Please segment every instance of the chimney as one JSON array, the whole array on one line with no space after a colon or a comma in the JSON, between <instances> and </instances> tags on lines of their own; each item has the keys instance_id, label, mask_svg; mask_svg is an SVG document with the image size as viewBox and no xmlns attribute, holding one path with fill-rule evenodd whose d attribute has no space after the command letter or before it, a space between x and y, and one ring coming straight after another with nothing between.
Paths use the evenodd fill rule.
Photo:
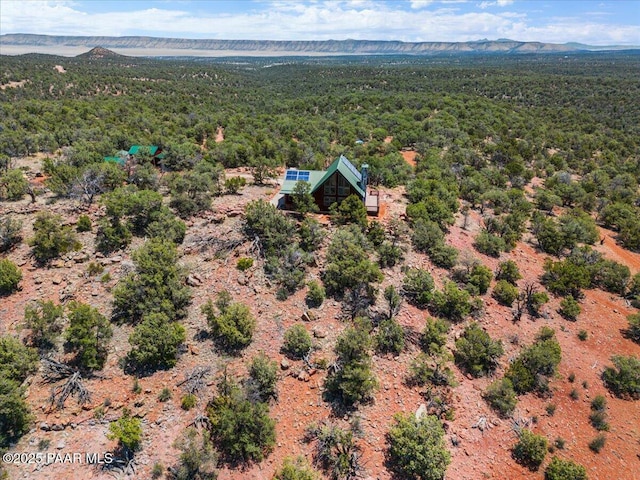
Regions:
<instances>
[{"instance_id":1,"label":"chimney","mask_svg":"<svg viewBox=\"0 0 640 480\"><path fill-rule=\"evenodd\" d=\"M367 193L368 179L368 171L369 167L366 163L361 166L361 185L364 192L364 200L366 200Z\"/></svg>"}]
</instances>

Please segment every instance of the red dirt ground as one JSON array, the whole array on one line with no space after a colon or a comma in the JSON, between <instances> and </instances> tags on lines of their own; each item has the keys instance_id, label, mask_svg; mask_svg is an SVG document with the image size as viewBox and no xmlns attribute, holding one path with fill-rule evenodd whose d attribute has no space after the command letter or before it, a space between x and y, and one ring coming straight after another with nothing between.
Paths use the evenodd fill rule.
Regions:
<instances>
[{"instance_id":1,"label":"red dirt ground","mask_svg":"<svg viewBox=\"0 0 640 480\"><path fill-rule=\"evenodd\" d=\"M29 381L28 399L36 416L35 429L23 437L13 452L36 452L40 440L49 440L48 452L107 452L115 446L106 437L108 421L119 417L123 407L130 406L143 423L143 448L136 456L138 464L134 478L148 479L156 461L166 466L176 463L177 453L171 444L200 412L215 391L215 380L226 362L231 375L244 377L248 360L261 350L280 363L279 349L286 329L299 322L304 310L304 289L283 302L277 300L258 262L245 274L234 268L238 257L247 255L246 244L225 258L218 258L201 240L233 235L241 218L236 215L250 199L271 198L276 188L248 186L241 195L216 198L213 209L230 215L220 226L213 221L213 214L190 220L181 262L202 279L202 285L193 288L194 298L184 323L188 333L185 351L175 368L140 379L141 394L132 393L133 377L124 375L117 361L127 353L130 326L114 326L114 338L103 377L86 381L93 395L91 404L81 409L70 399L65 410L56 413L48 408L49 386L41 384L39 374ZM537 420L532 429L552 441L561 436L567 445L553 454L584 464L591 480L640 480L640 403L616 399L605 389L599 376L613 354L640 355L640 346L623 337L627 314L633 312L621 298L598 290L590 290L581 303L583 310L576 322L567 322L557 312L560 298L554 298L543 308L547 318L532 320L526 316L514 325L510 309L496 304L489 294L483 296L486 313L479 321L492 337L502 340L506 352L496 373L497 379L522 346L530 344L541 325L554 327L563 352L558 374L549 382L554 397L546 400L529 394L520 397L515 416ZM533 473L515 463L509 453L516 440L510 421L498 419L480 396L492 378L470 379L453 366L458 385L454 390L455 419L446 422L446 441L453 457L446 476L447 480L506 479L542 479L544 468ZM27 302L40 298L58 300L63 293L98 307L105 316L110 314L111 289L130 265L130 250L106 259L94 258L92 232L79 235L84 247L75 257L48 269L35 269L29 256L29 248L24 242L7 256L23 268L22 290L0 302L0 334L15 334ZM302 367L302 362L292 362L290 369L280 372L279 397L270 410L277 423L277 445L265 461L242 470L221 469L220 480L269 480L287 456L303 455L311 461L313 446L302 441L307 425L330 418L331 412L321 396L325 372L317 371L306 382L293 377ZM360 441L367 479L390 480L389 473L384 468L385 434L395 412L415 412L424 401L420 389L405 386L406 369L419 350L413 346L398 357L374 357L374 369L380 384L374 403L358 409L364 434ZM211 340L201 340L198 333L207 327L200 306L222 289L228 289L235 300L247 303L259 322L253 343L237 358L224 358L213 352ZM481 221L479 213L471 211L466 231L460 217L446 239L466 257L476 257L494 270L501 260L514 259L525 277L518 284L539 283L545 256L526 238L511 252L496 260L476 252L472 245ZM39 468L8 466L10 478L49 480L114 478L92 466L55 464ZM317 320L303 324L310 331L321 329L324 338L314 338L317 358L332 359L335 340L345 326L339 317L339 304L329 299L316 312ZM212 366L212 374L196 408L186 413L180 406L181 391L177 384L196 366ZM607 396L610 431L605 433L608 442L600 454L593 454L586 445L598 434L589 424L589 401L598 393ZM9 206L25 222L24 237L30 237L33 210L52 209L73 221L80 212L75 205L62 202L49 206L41 198L34 207L27 200ZM614 234L603 229L604 245L595 247L607 257L626 263L634 273L640 270L640 255L628 252L615 245ZM421 331L428 314L404 303L398 316L399 323L409 330ZM386 211L385 220L404 213L403 188L382 191ZM447 272L434 267L424 255L408 251L405 264L429 269L441 286ZM112 280L105 283L85 275L88 260L78 261L84 256L103 263ZM403 275L399 266L386 270L381 290L389 284L401 286ZM174 397L164 404L156 398L163 387L170 388ZM453 350L455 339L467 322L452 327L448 345ZM70 425L61 431L41 431L41 423ZM488 418L491 428L482 432L473 426L481 416ZM102 421L94 419L95 410L109 399ZM556 405L555 415L549 417L544 408L551 403ZM94 221L101 215L95 206L88 212ZM587 330L587 341L579 341L577 331ZM318 277L322 264L310 271L310 278ZM571 389L578 389L579 400L570 399ZM8 212L7 204L0 204L0 214ZM450 441L455 435L460 443L455 448ZM577 378L569 384L567 376L573 372Z\"/></svg>"},{"instance_id":2,"label":"red dirt ground","mask_svg":"<svg viewBox=\"0 0 640 480\"><path fill-rule=\"evenodd\" d=\"M415 168L416 167L416 163L415 159L417 155L417 152L413 150L404 150L400 152L404 160L410 165Z\"/></svg>"}]
</instances>

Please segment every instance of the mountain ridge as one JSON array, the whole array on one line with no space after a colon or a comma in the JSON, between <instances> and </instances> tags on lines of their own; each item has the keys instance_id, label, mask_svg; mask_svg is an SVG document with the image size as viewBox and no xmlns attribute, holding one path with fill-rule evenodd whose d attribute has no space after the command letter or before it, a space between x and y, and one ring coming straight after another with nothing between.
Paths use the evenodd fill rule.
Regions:
<instances>
[{"instance_id":1,"label":"mountain ridge","mask_svg":"<svg viewBox=\"0 0 640 480\"><path fill-rule=\"evenodd\" d=\"M207 51L213 56L222 52L230 53L279 54L325 54L329 55L344 54L394 54L425 55L447 53L501 53L506 54L529 53L556 53L589 50L590 46L574 44L560 44L537 42L526 42L506 39L459 42L414 42L371 40L318 40L296 41L268 40L230 40L167 38L140 36L111 37L107 36L61 36L26 34L0 34L0 47L22 48L26 54L31 46L34 51L40 48L54 49L74 47L120 49L117 53L124 54L135 49L156 50L170 49L176 51L184 51L186 56L195 51Z\"/></svg>"}]
</instances>

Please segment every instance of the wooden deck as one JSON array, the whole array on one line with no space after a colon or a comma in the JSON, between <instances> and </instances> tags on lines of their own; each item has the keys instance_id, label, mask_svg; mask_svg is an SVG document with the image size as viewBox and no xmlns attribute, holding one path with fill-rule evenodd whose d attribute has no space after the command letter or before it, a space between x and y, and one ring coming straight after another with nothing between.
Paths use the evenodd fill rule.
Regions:
<instances>
[{"instance_id":1,"label":"wooden deck","mask_svg":"<svg viewBox=\"0 0 640 480\"><path fill-rule=\"evenodd\" d=\"M367 194L365 201L366 210L368 215L377 216L379 212L379 198L380 198L378 190L369 190Z\"/></svg>"}]
</instances>

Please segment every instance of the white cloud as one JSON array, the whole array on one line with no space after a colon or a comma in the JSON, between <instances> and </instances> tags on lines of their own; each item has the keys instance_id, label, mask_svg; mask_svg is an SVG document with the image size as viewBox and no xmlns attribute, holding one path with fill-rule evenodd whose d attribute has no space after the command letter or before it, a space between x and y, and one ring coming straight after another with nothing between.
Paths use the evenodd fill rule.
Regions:
<instances>
[{"instance_id":1,"label":"white cloud","mask_svg":"<svg viewBox=\"0 0 640 480\"><path fill-rule=\"evenodd\" d=\"M512 4L514 0L498 0L494 1L484 1L479 4L478 3L478 8L485 9L492 6L504 7L508 6Z\"/></svg>"},{"instance_id":2,"label":"white cloud","mask_svg":"<svg viewBox=\"0 0 640 480\"><path fill-rule=\"evenodd\" d=\"M412 9L418 10L426 7L432 3L433 3L433 0L411 0L410 4Z\"/></svg>"},{"instance_id":3,"label":"white cloud","mask_svg":"<svg viewBox=\"0 0 640 480\"><path fill-rule=\"evenodd\" d=\"M554 18L549 16L537 23L524 14L505 11L496 12L467 8L463 11L451 8L429 9L430 0L414 0L410 3L357 0L303 2L280 0L268 4L258 3L241 13L225 13L200 11L196 14L188 11L189 5L199 7L197 1L185 4L169 2L160 8L139 10L130 12L86 13L82 3L69 1L19 1L1 0L0 31L4 33L35 33L59 35L104 35L108 36L139 35L193 38L290 40L367 39L417 41L466 41L484 38L511 38L516 40L564 43L570 41L602 45L611 44L640 44L637 27L632 25L610 25L593 18ZM120 2L112 2L115 9Z\"/></svg>"}]
</instances>

